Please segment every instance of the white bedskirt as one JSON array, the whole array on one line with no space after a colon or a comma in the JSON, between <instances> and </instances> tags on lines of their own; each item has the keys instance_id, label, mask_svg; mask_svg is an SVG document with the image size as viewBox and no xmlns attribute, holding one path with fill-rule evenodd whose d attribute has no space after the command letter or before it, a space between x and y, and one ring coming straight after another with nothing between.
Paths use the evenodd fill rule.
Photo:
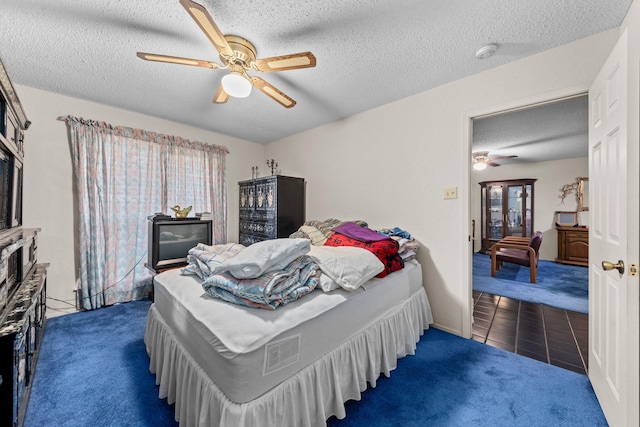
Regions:
<instances>
[{"instance_id":1,"label":"white bedskirt","mask_svg":"<svg viewBox=\"0 0 640 427\"><path fill-rule=\"evenodd\" d=\"M420 337L433 321L424 289L420 288L398 309L341 345L263 395L249 402L240 404L230 401L205 372L185 350L152 304L149 311L145 336L145 343L150 359L150 371L156 374L156 382L159 386L159 398L167 398L169 404L175 403L175 417L182 427L201 426L239 427L270 426L325 426L329 416L345 417L344 401L359 400L368 383L374 388L381 372L388 377L397 364L397 359L414 353Z\"/></svg>"}]
</instances>

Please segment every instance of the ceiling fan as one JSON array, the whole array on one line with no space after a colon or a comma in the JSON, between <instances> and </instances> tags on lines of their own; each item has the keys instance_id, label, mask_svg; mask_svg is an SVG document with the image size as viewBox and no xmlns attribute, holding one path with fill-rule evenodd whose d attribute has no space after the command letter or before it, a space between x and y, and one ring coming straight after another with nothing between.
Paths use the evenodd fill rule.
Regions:
<instances>
[{"instance_id":1,"label":"ceiling fan","mask_svg":"<svg viewBox=\"0 0 640 427\"><path fill-rule=\"evenodd\" d=\"M252 43L239 36L222 34L212 17L203 6L190 0L179 0L181 4L196 22L217 50L219 54L222 65L210 61L141 52L137 52L137 56L145 60L178 64L196 66L214 69L229 69L230 73L223 77L219 88L212 102L217 103L226 103L230 96L240 98L248 97L253 86L286 108L292 108L297 102L269 83L259 77L249 75L247 71L272 72L312 67L316 66L316 57L310 52L305 52L259 59L256 59L256 50Z\"/></svg>"},{"instance_id":2,"label":"ceiling fan","mask_svg":"<svg viewBox=\"0 0 640 427\"><path fill-rule=\"evenodd\" d=\"M488 166L496 167L501 165L494 161L505 159L514 158L519 157L515 155L495 157L493 158L489 158L489 152L487 151L478 152L472 153L473 167L474 170L484 170Z\"/></svg>"}]
</instances>

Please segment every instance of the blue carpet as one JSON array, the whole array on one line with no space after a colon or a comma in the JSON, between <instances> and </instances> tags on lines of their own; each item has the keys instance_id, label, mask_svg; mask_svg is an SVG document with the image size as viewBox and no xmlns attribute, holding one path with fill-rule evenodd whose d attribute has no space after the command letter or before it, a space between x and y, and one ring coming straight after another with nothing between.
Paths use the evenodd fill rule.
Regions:
<instances>
[{"instance_id":1,"label":"blue carpet","mask_svg":"<svg viewBox=\"0 0 640 427\"><path fill-rule=\"evenodd\" d=\"M347 402L347 418L343 420L332 418L327 422L330 427L419 426L607 426L587 377L434 329L429 329L418 344L416 354L401 359L389 378L381 377L376 388L364 392L361 401ZM144 300L48 319L25 422L26 427L57 426L175 426L174 407L159 399L155 378L148 370L149 360L142 340L150 301Z\"/></svg>"},{"instance_id":2,"label":"blue carpet","mask_svg":"<svg viewBox=\"0 0 640 427\"><path fill-rule=\"evenodd\" d=\"M155 377L149 373L149 360L143 341L144 331L150 300L142 300L99 309L56 317L47 321L25 420L25 427L56 426L76 427L81 426L178 426L173 420L174 408L158 398L159 391L155 383Z\"/></svg>"},{"instance_id":3,"label":"blue carpet","mask_svg":"<svg viewBox=\"0 0 640 427\"><path fill-rule=\"evenodd\" d=\"M538 275L535 285L529 282L529 268L507 263L498 271L496 277L491 277L491 260L490 256L474 252L473 259L473 290L534 303L538 303L566 310L588 314L588 267L559 264L551 261L539 260Z\"/></svg>"},{"instance_id":4,"label":"blue carpet","mask_svg":"<svg viewBox=\"0 0 640 427\"><path fill-rule=\"evenodd\" d=\"M397 369L391 373L391 378L381 377L375 389L366 390L360 402L352 401L347 403L347 417L342 420L331 418L327 424L331 427L346 426L350 427L423 426L437 427L464 426L528 427L541 426L607 426L606 421L587 377L582 375L473 341L460 338L436 329L429 329L419 343L415 356L409 356L399 360Z\"/></svg>"}]
</instances>

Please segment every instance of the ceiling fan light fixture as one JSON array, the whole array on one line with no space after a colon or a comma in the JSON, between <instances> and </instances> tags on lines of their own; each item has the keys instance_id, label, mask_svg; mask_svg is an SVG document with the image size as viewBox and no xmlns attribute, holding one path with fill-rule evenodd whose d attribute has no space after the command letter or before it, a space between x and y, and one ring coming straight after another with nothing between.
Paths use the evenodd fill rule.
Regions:
<instances>
[{"instance_id":1,"label":"ceiling fan light fixture","mask_svg":"<svg viewBox=\"0 0 640 427\"><path fill-rule=\"evenodd\" d=\"M224 76L221 81L222 86L225 92L229 95L236 98L243 98L248 97L251 92L251 88L252 86L251 82L240 73L232 71L232 72Z\"/></svg>"},{"instance_id":2,"label":"ceiling fan light fixture","mask_svg":"<svg viewBox=\"0 0 640 427\"><path fill-rule=\"evenodd\" d=\"M483 162L475 162L473 165L473 169L477 171L481 171L487 168L487 164Z\"/></svg>"},{"instance_id":3,"label":"ceiling fan light fixture","mask_svg":"<svg viewBox=\"0 0 640 427\"><path fill-rule=\"evenodd\" d=\"M472 153L473 167L474 171L481 171L487 168L487 163L489 151L483 151L481 152L476 152Z\"/></svg>"}]
</instances>

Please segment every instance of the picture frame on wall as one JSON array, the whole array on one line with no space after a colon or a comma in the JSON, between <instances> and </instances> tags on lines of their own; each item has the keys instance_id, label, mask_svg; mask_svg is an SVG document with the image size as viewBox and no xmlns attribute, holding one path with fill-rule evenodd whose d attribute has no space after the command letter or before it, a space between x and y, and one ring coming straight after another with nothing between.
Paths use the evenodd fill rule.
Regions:
<instances>
[{"instance_id":1,"label":"picture frame on wall","mask_svg":"<svg viewBox=\"0 0 640 427\"><path fill-rule=\"evenodd\" d=\"M555 211L555 222L556 226L563 227L573 227L578 225L578 213L575 211Z\"/></svg>"}]
</instances>

